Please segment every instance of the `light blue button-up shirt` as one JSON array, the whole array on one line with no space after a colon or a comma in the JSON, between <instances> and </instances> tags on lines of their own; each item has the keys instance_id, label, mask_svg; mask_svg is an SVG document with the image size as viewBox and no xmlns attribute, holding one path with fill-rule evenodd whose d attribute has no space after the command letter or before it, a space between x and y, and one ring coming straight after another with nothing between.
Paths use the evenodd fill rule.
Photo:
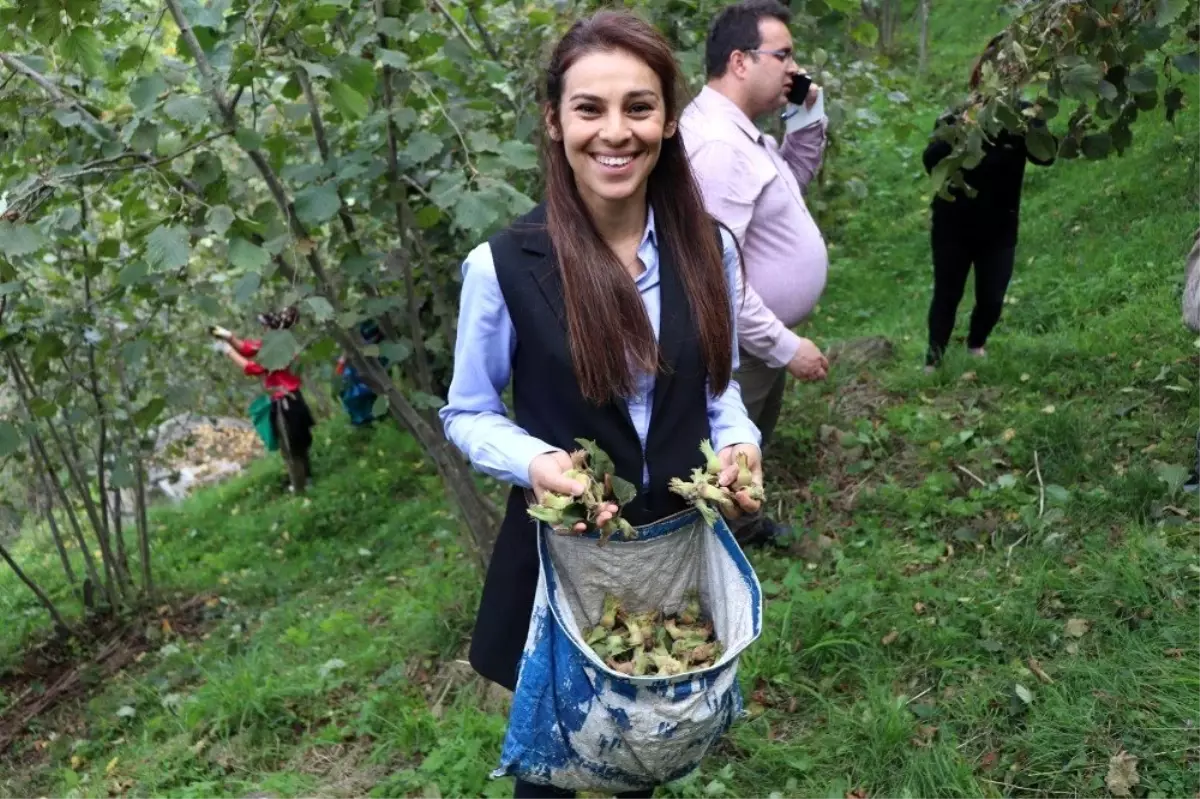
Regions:
<instances>
[{"instance_id":1,"label":"light blue button-up shirt","mask_svg":"<svg viewBox=\"0 0 1200 799\"><path fill-rule=\"evenodd\" d=\"M529 489L529 466L534 457L557 449L531 435L509 418L501 394L509 382L517 335L501 291L489 245L485 241L470 252L464 263L453 376L446 403L439 412L447 438L467 456L474 468L503 481ZM737 381L732 381L719 397L708 396L708 413L713 445L717 450L738 443L760 444L760 432L747 416ZM637 252L645 269L635 281L657 339L660 326L660 270L653 209L648 210L646 229ZM628 410L642 446L644 456L651 414L655 374L646 372L637 377L637 395L627 398ZM740 265L734 239L722 229L723 259L731 297L735 294ZM731 298L733 369L739 368L735 307ZM644 465L643 489L649 484L648 470Z\"/></svg>"}]
</instances>

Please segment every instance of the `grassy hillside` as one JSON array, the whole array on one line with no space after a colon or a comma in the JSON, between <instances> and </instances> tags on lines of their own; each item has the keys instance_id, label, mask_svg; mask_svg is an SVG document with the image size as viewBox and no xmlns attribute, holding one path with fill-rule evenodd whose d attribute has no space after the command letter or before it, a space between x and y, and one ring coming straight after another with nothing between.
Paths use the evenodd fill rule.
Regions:
<instances>
[{"instance_id":1,"label":"grassy hillside","mask_svg":"<svg viewBox=\"0 0 1200 799\"><path fill-rule=\"evenodd\" d=\"M1028 175L1016 277L987 361L968 360L958 342L938 375L921 372L931 269L921 147L944 98L937 88L915 93L916 109L880 99L877 114L910 114L921 134L899 143L887 131L847 144L844 156L869 175L869 198L832 233L830 287L807 332L823 345L874 335L891 340L894 355L859 366L840 360L827 386L792 388L770 468L771 492L808 534L794 555L752 555L768 598L764 635L743 660L741 675L751 713L694 776L661 790L659 796L1103 796L1111 758L1124 750L1138 758L1136 796L1192 796L1200 789L1197 618L1200 602L1196 502L1179 492L1198 426L1196 348L1178 313L1184 259L1197 223L1197 90L1192 83L1190 107L1173 128L1152 112L1137 126L1134 150L1100 163L1063 162ZM315 450L316 485L304 501L280 495L278 463L260 462L247 476L156 516L157 569L178 597L202 596L186 625L152 626L147 654L91 698L40 718L0 765L0 791L7 795L323 796L507 796L511 780L489 780L506 722L504 696L483 686L460 661L472 623L480 578L462 549L433 471L408 439L394 430L351 431L339 420L321 425ZM1000 18L935 15L933 77L956 81ZM12 662L39 617L6 573L0 577L0 662Z\"/></svg>"}]
</instances>

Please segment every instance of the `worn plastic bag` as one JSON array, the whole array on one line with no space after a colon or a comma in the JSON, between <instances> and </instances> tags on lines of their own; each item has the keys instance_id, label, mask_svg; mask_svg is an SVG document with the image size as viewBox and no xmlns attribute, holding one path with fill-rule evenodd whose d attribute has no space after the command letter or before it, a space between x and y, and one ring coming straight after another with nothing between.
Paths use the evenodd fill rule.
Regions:
<instances>
[{"instance_id":1,"label":"worn plastic bag","mask_svg":"<svg viewBox=\"0 0 1200 799\"><path fill-rule=\"evenodd\" d=\"M269 394L259 394L248 408L248 414L267 451L276 451L279 447L278 441L271 420L272 403Z\"/></svg>"},{"instance_id":2,"label":"worn plastic bag","mask_svg":"<svg viewBox=\"0 0 1200 799\"><path fill-rule=\"evenodd\" d=\"M498 769L492 776L515 776L530 782L564 789L618 792L645 789L678 779L695 769L709 749L743 713L743 698L736 678L738 657L761 633L762 599L758 578L723 520L710 527L694 509L638 529L635 540L614 538L601 548L594 533L577 536L560 535L539 523L540 570L533 611ZM607 667L584 642L582 633L599 622L606 592L615 595L630 613L660 609L669 614L681 611L691 590L699 590L702 609L711 619L725 652L711 668L675 676L628 677Z\"/></svg>"}]
</instances>

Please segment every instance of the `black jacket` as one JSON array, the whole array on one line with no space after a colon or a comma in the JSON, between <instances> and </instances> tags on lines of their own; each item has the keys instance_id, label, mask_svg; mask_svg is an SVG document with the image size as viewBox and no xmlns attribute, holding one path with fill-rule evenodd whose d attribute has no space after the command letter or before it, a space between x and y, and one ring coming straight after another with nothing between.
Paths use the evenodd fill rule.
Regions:
<instances>
[{"instance_id":1,"label":"black jacket","mask_svg":"<svg viewBox=\"0 0 1200 799\"><path fill-rule=\"evenodd\" d=\"M642 485L644 451L624 401L597 406L585 399L577 384L570 355L560 274L545 227L545 209L540 205L489 241L500 287L515 328L517 343L512 362L513 409L516 422L532 435L565 452L578 449L575 438L593 439L612 459L617 474L637 486ZM667 368L656 377L645 455L650 484L622 513L634 526L649 523L683 510L687 503L666 488L671 477L685 477L704 464L698 444L711 435L707 411L707 373L690 308L670 252L660 239L661 309L659 343ZM470 663L482 676L513 690L519 662L528 629L538 572L535 526L527 514L524 490L514 487L487 573L469 655Z\"/></svg>"},{"instance_id":2,"label":"black jacket","mask_svg":"<svg viewBox=\"0 0 1200 799\"><path fill-rule=\"evenodd\" d=\"M984 158L972 169L964 171L964 181L978 192L973 198L957 187L951 188L952 202L938 196L932 202L933 234L935 238L944 236L968 239L975 243L985 243L992 246L1016 246L1018 235L1020 201L1026 161L1043 166L1051 165L1055 160L1053 156L1046 160L1039 159L1029 152L1024 136L1003 130L993 141L984 140ZM937 164L951 153L952 148L949 142L935 139L924 149L923 160L926 172L931 173ZM938 124L956 124L959 114L951 112L939 119ZM1035 118L1029 121L1030 128L1045 128L1045 122ZM1029 102L1021 102L1021 109L1031 107Z\"/></svg>"}]
</instances>

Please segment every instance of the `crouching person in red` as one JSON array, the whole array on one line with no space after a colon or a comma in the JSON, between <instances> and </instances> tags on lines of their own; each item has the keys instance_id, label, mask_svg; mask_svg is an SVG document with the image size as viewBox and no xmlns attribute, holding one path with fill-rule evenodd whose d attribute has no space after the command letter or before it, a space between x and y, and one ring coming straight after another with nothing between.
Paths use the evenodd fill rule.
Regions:
<instances>
[{"instance_id":1,"label":"crouching person in red","mask_svg":"<svg viewBox=\"0 0 1200 799\"><path fill-rule=\"evenodd\" d=\"M209 329L212 335L226 342L226 354L248 376L263 378L263 385L270 399L270 428L287 468L291 491L302 494L312 474L309 452L312 444L312 428L315 422L301 392L302 379L288 368L270 370L253 360L262 347L262 339L241 339L226 329L216 326ZM258 321L268 330L290 329L298 319L298 311L293 305L279 312L266 312L258 315Z\"/></svg>"}]
</instances>

